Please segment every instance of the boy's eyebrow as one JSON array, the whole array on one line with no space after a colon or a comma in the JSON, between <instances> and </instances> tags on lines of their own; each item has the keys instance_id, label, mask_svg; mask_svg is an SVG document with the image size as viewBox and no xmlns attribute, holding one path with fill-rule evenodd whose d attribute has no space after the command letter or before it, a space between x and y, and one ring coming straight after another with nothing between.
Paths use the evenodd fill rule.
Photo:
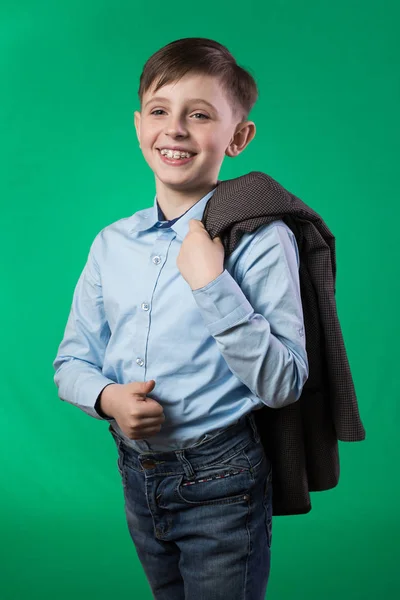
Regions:
<instances>
[{"instance_id":1,"label":"boy's eyebrow","mask_svg":"<svg viewBox=\"0 0 400 600\"><path fill-rule=\"evenodd\" d=\"M189 103L194 103L201 102L207 104L210 108L216 112L218 112L215 106L214 107L211 103L204 99L200 98L194 98L189 100ZM169 99L164 97L158 96L157 96L148 100L145 104L143 108L144 108L150 103L154 101L170 102L169 101Z\"/></svg>"}]
</instances>

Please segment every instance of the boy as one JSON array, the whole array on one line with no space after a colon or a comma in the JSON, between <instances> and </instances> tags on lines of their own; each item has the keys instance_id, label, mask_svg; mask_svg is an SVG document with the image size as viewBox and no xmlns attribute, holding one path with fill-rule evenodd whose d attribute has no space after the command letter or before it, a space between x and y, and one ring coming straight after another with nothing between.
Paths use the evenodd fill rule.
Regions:
<instances>
[{"instance_id":1,"label":"boy","mask_svg":"<svg viewBox=\"0 0 400 600\"><path fill-rule=\"evenodd\" d=\"M143 156L154 173L156 191L153 206L109 225L96 236L75 290L65 334L53 365L60 398L75 404L91 416L106 419L118 449L118 466L122 479L128 528L154 596L158 600L206 599L263 600L270 571L272 497L271 464L262 446L252 412L265 405L278 408L298 401L308 373L300 292L298 251L294 234L281 219L244 235L226 261L220 238L211 239L201 221L206 204L218 185L218 175L224 156L234 157L242 152L255 136L255 124L247 118L257 98L256 82L221 44L204 38L186 38L167 45L149 58L141 75L139 93L141 111L134 114L136 131ZM254 390L243 384L251 371Z\"/></svg>"}]
</instances>

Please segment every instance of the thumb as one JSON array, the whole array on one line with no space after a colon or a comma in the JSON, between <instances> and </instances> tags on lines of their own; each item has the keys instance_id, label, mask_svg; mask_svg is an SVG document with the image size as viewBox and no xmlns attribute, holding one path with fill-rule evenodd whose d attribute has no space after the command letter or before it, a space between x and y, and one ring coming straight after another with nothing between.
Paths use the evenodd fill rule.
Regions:
<instances>
[{"instance_id":1,"label":"thumb","mask_svg":"<svg viewBox=\"0 0 400 600\"><path fill-rule=\"evenodd\" d=\"M145 396L145 395L155 388L155 381L153 380L148 380L150 381L140 382L132 382L128 384L129 387L131 392L136 394Z\"/></svg>"},{"instance_id":2,"label":"thumb","mask_svg":"<svg viewBox=\"0 0 400 600\"><path fill-rule=\"evenodd\" d=\"M204 225L202 221L197 219L190 219L189 221L189 225L196 228L196 227L200 227L204 229Z\"/></svg>"}]
</instances>

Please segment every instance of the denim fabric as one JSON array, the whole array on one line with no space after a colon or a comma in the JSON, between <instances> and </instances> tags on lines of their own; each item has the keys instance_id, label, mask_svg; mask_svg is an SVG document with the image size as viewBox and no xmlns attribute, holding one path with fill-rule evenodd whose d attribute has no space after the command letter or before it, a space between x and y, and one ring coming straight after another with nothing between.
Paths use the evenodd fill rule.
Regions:
<instances>
[{"instance_id":1,"label":"denim fabric","mask_svg":"<svg viewBox=\"0 0 400 600\"><path fill-rule=\"evenodd\" d=\"M172 451L157 451L139 452L125 444L123 438L108 426L118 449L118 465L123 487L127 525L155 600L264 600L270 569L270 558L272 535L272 475L271 464L264 450L251 412L223 431L192 446Z\"/></svg>"}]
</instances>

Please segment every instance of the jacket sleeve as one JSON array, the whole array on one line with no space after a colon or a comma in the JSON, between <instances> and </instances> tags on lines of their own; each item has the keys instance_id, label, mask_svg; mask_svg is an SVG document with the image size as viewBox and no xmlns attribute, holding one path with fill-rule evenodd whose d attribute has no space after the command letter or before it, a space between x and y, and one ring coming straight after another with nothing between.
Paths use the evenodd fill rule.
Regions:
<instances>
[{"instance_id":1,"label":"jacket sleeve","mask_svg":"<svg viewBox=\"0 0 400 600\"><path fill-rule=\"evenodd\" d=\"M300 290L298 249L294 234L283 225L274 222L258 229L252 242L242 259L237 278L241 285L226 270L214 280L202 288L192 291L209 332L214 338L231 371L266 405L272 408L280 408L298 400L308 376L308 363L305 342L305 334Z\"/></svg>"},{"instance_id":2,"label":"jacket sleeve","mask_svg":"<svg viewBox=\"0 0 400 600\"><path fill-rule=\"evenodd\" d=\"M105 317L99 269L94 256L96 238L91 246L87 261L76 285L64 335L53 364L55 370L54 381L58 389L59 398L76 406L91 416L98 419L112 420L103 413L96 410L95 405L100 393L106 386L115 382L101 374L105 352L110 335L109 327Z\"/></svg>"}]
</instances>

